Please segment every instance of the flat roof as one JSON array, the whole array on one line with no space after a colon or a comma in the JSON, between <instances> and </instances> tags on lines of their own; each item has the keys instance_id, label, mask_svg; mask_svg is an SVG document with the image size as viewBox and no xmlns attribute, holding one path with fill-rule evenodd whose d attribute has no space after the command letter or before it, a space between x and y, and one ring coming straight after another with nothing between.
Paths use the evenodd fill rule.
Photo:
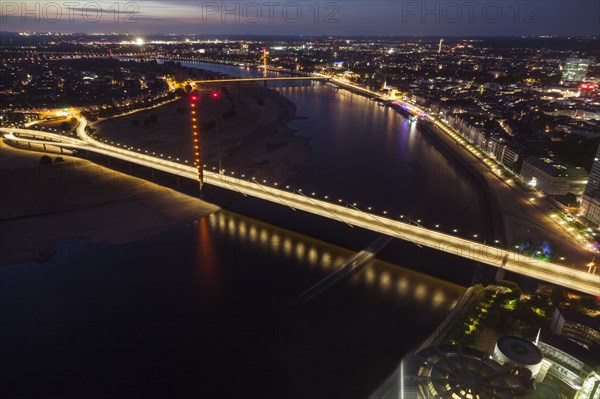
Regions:
<instances>
[{"instance_id":1,"label":"flat roof","mask_svg":"<svg viewBox=\"0 0 600 399\"><path fill-rule=\"evenodd\" d=\"M588 177L589 175L585 169L581 167L576 167L565 164L553 158L541 158L533 156L529 156L526 160L526 162L550 175L554 177L564 177L568 176L575 177Z\"/></svg>"},{"instance_id":2,"label":"flat roof","mask_svg":"<svg viewBox=\"0 0 600 399\"><path fill-rule=\"evenodd\" d=\"M543 355L540 349L532 342L520 337L512 336L506 336L498 339L497 344L498 348L505 356L518 363L526 365L535 365L540 363L543 359Z\"/></svg>"}]
</instances>

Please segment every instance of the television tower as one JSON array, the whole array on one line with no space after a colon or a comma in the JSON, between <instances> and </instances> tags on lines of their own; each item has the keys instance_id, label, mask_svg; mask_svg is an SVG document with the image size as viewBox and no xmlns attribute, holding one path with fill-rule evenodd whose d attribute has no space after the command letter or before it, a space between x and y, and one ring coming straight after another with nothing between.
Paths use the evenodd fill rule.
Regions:
<instances>
[{"instance_id":1,"label":"television tower","mask_svg":"<svg viewBox=\"0 0 600 399\"><path fill-rule=\"evenodd\" d=\"M444 39L441 39L439 43L438 55L439 53L440 55L442 51L442 47L444 40Z\"/></svg>"}]
</instances>

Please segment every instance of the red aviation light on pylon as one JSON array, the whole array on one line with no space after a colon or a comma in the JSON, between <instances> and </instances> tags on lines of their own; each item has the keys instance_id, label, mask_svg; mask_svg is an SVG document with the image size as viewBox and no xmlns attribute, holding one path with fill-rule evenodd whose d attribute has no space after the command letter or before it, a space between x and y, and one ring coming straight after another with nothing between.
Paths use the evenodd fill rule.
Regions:
<instances>
[{"instance_id":1,"label":"red aviation light on pylon","mask_svg":"<svg viewBox=\"0 0 600 399\"><path fill-rule=\"evenodd\" d=\"M590 91L595 89L596 87L596 85L592 83L585 83L580 85L580 89L586 91Z\"/></svg>"},{"instance_id":2,"label":"red aviation light on pylon","mask_svg":"<svg viewBox=\"0 0 600 399\"><path fill-rule=\"evenodd\" d=\"M197 95L191 95L190 98L191 101L194 102L198 102L199 98Z\"/></svg>"},{"instance_id":3,"label":"red aviation light on pylon","mask_svg":"<svg viewBox=\"0 0 600 399\"><path fill-rule=\"evenodd\" d=\"M217 92L213 92L212 95L213 98L219 98L219 93Z\"/></svg>"}]
</instances>

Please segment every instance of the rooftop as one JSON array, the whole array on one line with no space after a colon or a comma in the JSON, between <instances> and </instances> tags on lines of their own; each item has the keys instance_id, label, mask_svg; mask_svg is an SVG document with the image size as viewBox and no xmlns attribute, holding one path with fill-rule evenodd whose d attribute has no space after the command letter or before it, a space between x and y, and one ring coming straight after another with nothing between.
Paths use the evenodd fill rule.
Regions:
<instances>
[{"instance_id":1,"label":"rooftop","mask_svg":"<svg viewBox=\"0 0 600 399\"><path fill-rule=\"evenodd\" d=\"M550 175L554 177L579 177L584 178L589 176L587 172L584 168L571 166L561 162L553 158L540 158L533 156L529 156L526 160L526 162Z\"/></svg>"},{"instance_id":2,"label":"rooftop","mask_svg":"<svg viewBox=\"0 0 600 399\"><path fill-rule=\"evenodd\" d=\"M498 349L506 356L516 362L525 365L534 365L539 363L543 360L543 355L539 348L533 343L523 338L512 336L507 336L505 337L501 337L497 342Z\"/></svg>"}]
</instances>

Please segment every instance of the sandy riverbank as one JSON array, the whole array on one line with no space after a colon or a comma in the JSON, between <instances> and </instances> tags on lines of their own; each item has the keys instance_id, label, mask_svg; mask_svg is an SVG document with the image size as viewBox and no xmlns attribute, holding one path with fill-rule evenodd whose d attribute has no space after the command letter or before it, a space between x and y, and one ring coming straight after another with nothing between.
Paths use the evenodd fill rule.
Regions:
<instances>
[{"instance_id":1,"label":"sandy riverbank","mask_svg":"<svg viewBox=\"0 0 600 399\"><path fill-rule=\"evenodd\" d=\"M0 197L0 265L47 259L53 252L53 244L64 239L79 239L90 245L120 244L133 241L165 231L179 224L217 211L218 207L170 189L102 167L91 162L72 157L62 156L66 162L43 166L39 166L39 159L44 154L15 149L0 141L0 172L3 192Z\"/></svg>"},{"instance_id":2,"label":"sandy riverbank","mask_svg":"<svg viewBox=\"0 0 600 399\"><path fill-rule=\"evenodd\" d=\"M295 131L286 125L297 118L295 105L276 91L253 83L239 85L235 84L203 88L198 105L198 118L200 127L202 162L211 170L218 167L218 152L220 139L223 169L270 180L285 181L297 173L298 166L306 160L310 153L309 138L297 136ZM98 122L94 126L101 138L190 162L193 158L191 130L190 100L186 97L179 101L151 110ZM220 91L220 97L216 100L210 96L215 91Z\"/></svg>"}]
</instances>

